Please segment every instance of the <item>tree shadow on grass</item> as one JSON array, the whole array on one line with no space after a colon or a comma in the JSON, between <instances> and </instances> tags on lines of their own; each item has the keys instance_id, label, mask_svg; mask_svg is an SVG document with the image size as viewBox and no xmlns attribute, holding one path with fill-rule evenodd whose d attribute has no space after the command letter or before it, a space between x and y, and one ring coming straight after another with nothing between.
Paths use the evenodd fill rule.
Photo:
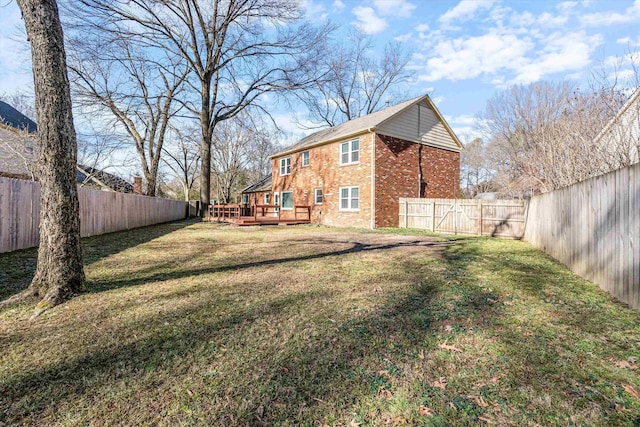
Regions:
<instances>
[{"instance_id":1,"label":"tree shadow on grass","mask_svg":"<svg viewBox=\"0 0 640 427\"><path fill-rule=\"evenodd\" d=\"M177 257L163 264L155 264L144 270L137 271L135 277L113 278L103 281L93 281L87 292L100 292L125 287L145 285L149 283L166 281L217 273L264 267L275 267L292 263L319 260L352 254L406 248L420 248L440 253L444 249L460 242L461 241L431 241L417 240L388 243L370 243L354 241L346 242L338 242L320 237L315 237L302 241L306 245L322 245L339 243L350 245L348 248L301 255L286 256L281 258L271 258L257 261L230 263L228 259L223 259L221 265L205 268L192 268L188 267L181 269L172 268L164 270L169 266L173 267L189 259L188 255L183 258Z\"/></svg>"},{"instance_id":2,"label":"tree shadow on grass","mask_svg":"<svg viewBox=\"0 0 640 427\"><path fill-rule=\"evenodd\" d=\"M77 399L101 399L111 394L128 399L124 407L135 408L140 397L135 390L143 391L144 404L154 406L141 415L130 409L103 414L101 421L125 423L143 415L149 424L175 425L188 423L218 425L304 425L332 416L343 419L360 400L379 394L381 385L392 391L394 386L377 372L386 369L400 376L406 359L415 359L435 331L431 324L441 316L435 303L442 286L441 279L422 274L423 267L408 258L398 265L397 273L385 277L384 282L407 281L407 271L417 272L404 292L390 294L383 304L367 312L332 309L338 297L335 290L318 289L304 292L288 292L279 297L262 299L249 305L219 300L214 288L203 292L201 303L160 316L149 317L127 327L132 330L147 331L144 338L132 340L123 345L92 350L50 366L19 374L0 385L1 407L7 423L31 422L73 408ZM459 302L469 315L494 308L489 301L496 296L477 288L470 289L467 300ZM259 340L261 327L278 329L276 335L292 333L280 342L275 339ZM165 325L179 319L190 319L185 328L170 328ZM224 309L225 315L209 315L208 309L216 305ZM137 385L123 395L116 389L123 383ZM316 306L324 306L327 312L306 312ZM184 411L172 411L176 406L189 409ZM307 331L308 325L316 325L311 334ZM169 389L173 393L169 401L165 400Z\"/></svg>"},{"instance_id":3,"label":"tree shadow on grass","mask_svg":"<svg viewBox=\"0 0 640 427\"><path fill-rule=\"evenodd\" d=\"M111 255L179 230L200 220L184 220L164 224L156 225L130 230L83 238L82 243L84 264L88 265ZM0 254L0 302L20 292L28 287L36 270L37 256L37 247Z\"/></svg>"}]
</instances>

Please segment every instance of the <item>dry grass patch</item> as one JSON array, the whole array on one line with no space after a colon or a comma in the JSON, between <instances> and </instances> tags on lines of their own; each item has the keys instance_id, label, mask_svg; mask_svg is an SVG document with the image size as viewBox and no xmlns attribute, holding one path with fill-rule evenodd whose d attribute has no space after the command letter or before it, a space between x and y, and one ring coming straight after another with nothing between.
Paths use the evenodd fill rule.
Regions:
<instances>
[{"instance_id":1,"label":"dry grass patch","mask_svg":"<svg viewBox=\"0 0 640 427\"><path fill-rule=\"evenodd\" d=\"M638 425L640 408L637 360L640 355L640 314L614 302L592 284L578 278L550 258L523 242L477 238L445 238L412 231L357 231L308 226L237 228L185 221L84 240L88 283L86 292L32 322L26 321L33 308L26 304L0 310L0 425L333 425L337 426L422 425ZM0 255L0 279L4 298L24 287L33 273L35 250Z\"/></svg>"}]
</instances>

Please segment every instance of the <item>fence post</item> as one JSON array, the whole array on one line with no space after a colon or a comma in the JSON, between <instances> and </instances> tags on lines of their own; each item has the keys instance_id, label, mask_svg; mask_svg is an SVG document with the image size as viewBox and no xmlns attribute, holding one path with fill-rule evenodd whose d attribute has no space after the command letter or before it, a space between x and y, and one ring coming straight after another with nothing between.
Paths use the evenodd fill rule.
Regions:
<instances>
[{"instance_id":1,"label":"fence post","mask_svg":"<svg viewBox=\"0 0 640 427\"><path fill-rule=\"evenodd\" d=\"M482 236L483 229L483 205L482 200L479 200L478 203L479 210L478 217L479 221L478 228L478 235L481 236Z\"/></svg>"},{"instance_id":2,"label":"fence post","mask_svg":"<svg viewBox=\"0 0 640 427\"><path fill-rule=\"evenodd\" d=\"M432 202L432 218L431 231L434 232L435 232L436 217L436 201Z\"/></svg>"},{"instance_id":3,"label":"fence post","mask_svg":"<svg viewBox=\"0 0 640 427\"><path fill-rule=\"evenodd\" d=\"M405 209L404 228L408 228L408 214L409 216L408 209L408 201L409 200L405 199Z\"/></svg>"}]
</instances>

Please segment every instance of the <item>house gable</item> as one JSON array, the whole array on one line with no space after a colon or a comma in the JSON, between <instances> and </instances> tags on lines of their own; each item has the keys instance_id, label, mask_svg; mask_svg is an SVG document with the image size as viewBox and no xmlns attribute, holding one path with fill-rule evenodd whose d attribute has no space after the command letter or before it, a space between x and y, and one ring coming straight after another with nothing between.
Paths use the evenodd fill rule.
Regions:
<instances>
[{"instance_id":1,"label":"house gable","mask_svg":"<svg viewBox=\"0 0 640 427\"><path fill-rule=\"evenodd\" d=\"M376 133L386 135L408 141L425 144L434 147L457 152L461 151L462 146L458 139L436 108L427 98L407 108L380 124L376 128Z\"/></svg>"}]
</instances>

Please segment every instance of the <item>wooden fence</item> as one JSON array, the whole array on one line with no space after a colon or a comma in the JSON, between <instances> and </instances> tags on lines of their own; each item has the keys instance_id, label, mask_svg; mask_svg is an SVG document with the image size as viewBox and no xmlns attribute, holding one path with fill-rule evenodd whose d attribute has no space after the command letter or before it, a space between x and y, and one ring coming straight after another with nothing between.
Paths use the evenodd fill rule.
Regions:
<instances>
[{"instance_id":1,"label":"wooden fence","mask_svg":"<svg viewBox=\"0 0 640 427\"><path fill-rule=\"evenodd\" d=\"M415 228L424 229L440 233L477 235L498 237L523 238L525 229L527 202L522 200L480 200L472 199L400 198L399 207L399 227L404 228Z\"/></svg>"},{"instance_id":2,"label":"wooden fence","mask_svg":"<svg viewBox=\"0 0 640 427\"><path fill-rule=\"evenodd\" d=\"M529 215L524 238L563 263L577 274L593 282L633 308L640 309L640 163L632 166L590 179L559 190L533 197L530 201Z\"/></svg>"},{"instance_id":3,"label":"wooden fence","mask_svg":"<svg viewBox=\"0 0 640 427\"><path fill-rule=\"evenodd\" d=\"M129 194L88 189L80 187L79 191L81 234L84 237L124 230L185 218L187 214L187 202ZM34 182L0 177L0 253L37 246L39 238L40 186Z\"/></svg>"}]
</instances>

